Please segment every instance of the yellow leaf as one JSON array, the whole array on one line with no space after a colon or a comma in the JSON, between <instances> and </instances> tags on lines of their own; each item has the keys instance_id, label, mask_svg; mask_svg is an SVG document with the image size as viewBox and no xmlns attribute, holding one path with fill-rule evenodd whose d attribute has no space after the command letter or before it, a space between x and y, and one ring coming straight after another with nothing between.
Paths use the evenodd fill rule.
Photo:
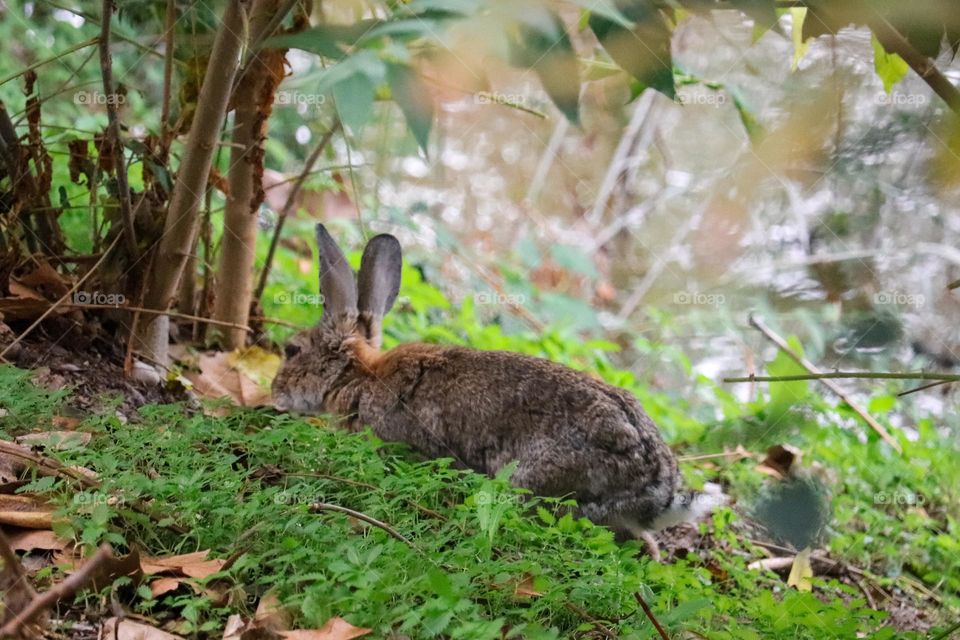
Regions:
<instances>
[{"instance_id":1,"label":"yellow leaf","mask_svg":"<svg viewBox=\"0 0 960 640\"><path fill-rule=\"evenodd\" d=\"M238 349L228 354L228 363L247 377L255 381L262 386L267 387L276 375L281 363L280 357L257 346Z\"/></svg>"},{"instance_id":2,"label":"yellow leaf","mask_svg":"<svg viewBox=\"0 0 960 640\"><path fill-rule=\"evenodd\" d=\"M800 591L812 591L812 581L813 573L811 563L812 548L808 547L798 553L794 559L788 579L787 584L796 588Z\"/></svg>"}]
</instances>

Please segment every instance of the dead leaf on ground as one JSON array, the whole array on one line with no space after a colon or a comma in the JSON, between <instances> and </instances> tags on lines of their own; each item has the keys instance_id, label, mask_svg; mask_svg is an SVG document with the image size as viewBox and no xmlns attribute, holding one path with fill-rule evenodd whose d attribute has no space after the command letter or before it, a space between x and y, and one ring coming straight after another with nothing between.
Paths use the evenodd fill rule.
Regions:
<instances>
[{"instance_id":1,"label":"dead leaf on ground","mask_svg":"<svg viewBox=\"0 0 960 640\"><path fill-rule=\"evenodd\" d=\"M16 551L31 551L35 550L56 551L61 551L71 545L71 541L59 537L50 530L20 530L13 533L7 533L11 548Z\"/></svg>"},{"instance_id":2,"label":"dead leaf on ground","mask_svg":"<svg viewBox=\"0 0 960 640\"><path fill-rule=\"evenodd\" d=\"M56 450L64 450L77 448L88 444L92 438L92 434L84 432L68 431L47 431L49 432L31 433L16 437L15 442L23 446L32 447L41 447Z\"/></svg>"},{"instance_id":3,"label":"dead leaf on ground","mask_svg":"<svg viewBox=\"0 0 960 640\"><path fill-rule=\"evenodd\" d=\"M524 574L524 575L520 582L514 587L514 596L519 597L534 598L542 596L543 594L534 588L535 582L534 576L530 574Z\"/></svg>"},{"instance_id":4,"label":"dead leaf on ground","mask_svg":"<svg viewBox=\"0 0 960 640\"><path fill-rule=\"evenodd\" d=\"M129 554L122 556L108 556L94 572L90 581L95 591L113 583L113 581L121 577L130 577L134 585L138 585L144 580L144 574L138 549L134 548ZM83 565L88 560L84 559L74 565L75 569Z\"/></svg>"},{"instance_id":5,"label":"dead leaf on ground","mask_svg":"<svg viewBox=\"0 0 960 640\"><path fill-rule=\"evenodd\" d=\"M811 559L812 549L808 547L800 551L795 557L787 581L788 586L792 586L796 588L800 591L812 592L812 584L813 570L811 564Z\"/></svg>"},{"instance_id":6,"label":"dead leaf on ground","mask_svg":"<svg viewBox=\"0 0 960 640\"><path fill-rule=\"evenodd\" d=\"M766 456L762 462L758 465L757 470L782 480L788 476L793 465L799 461L802 455L802 451L792 445L784 444L777 444L768 448Z\"/></svg>"},{"instance_id":7,"label":"dead leaf on ground","mask_svg":"<svg viewBox=\"0 0 960 640\"><path fill-rule=\"evenodd\" d=\"M149 575L177 573L187 577L200 579L205 578L223 569L226 563L224 559L208 559L209 549L192 553L160 558L144 557L142 561L143 572Z\"/></svg>"},{"instance_id":8,"label":"dead leaf on ground","mask_svg":"<svg viewBox=\"0 0 960 640\"><path fill-rule=\"evenodd\" d=\"M179 578L162 577L151 582L149 586L152 596L155 599L165 594L176 590L183 583Z\"/></svg>"},{"instance_id":9,"label":"dead leaf on ground","mask_svg":"<svg viewBox=\"0 0 960 640\"><path fill-rule=\"evenodd\" d=\"M228 398L237 406L251 407L268 405L271 401L269 390L259 384L231 363L231 354L224 352L202 354L199 359L200 374L192 373L186 375L200 395L213 399Z\"/></svg>"},{"instance_id":10,"label":"dead leaf on ground","mask_svg":"<svg viewBox=\"0 0 960 640\"><path fill-rule=\"evenodd\" d=\"M370 634L372 629L356 627L340 617L333 617L321 629L284 631L280 632L281 637L287 640L350 640Z\"/></svg>"},{"instance_id":11,"label":"dead leaf on ground","mask_svg":"<svg viewBox=\"0 0 960 640\"><path fill-rule=\"evenodd\" d=\"M12 297L0 298L0 310L5 316L8 321L30 321L35 320L48 310L51 306L51 303L45 300L39 300L30 298ZM54 309L52 313L60 315L67 313L70 309L65 306L61 306Z\"/></svg>"},{"instance_id":12,"label":"dead leaf on ground","mask_svg":"<svg viewBox=\"0 0 960 640\"><path fill-rule=\"evenodd\" d=\"M52 508L32 497L24 495L14 495L0 494L0 525L6 525L28 529L51 529L53 521L53 512Z\"/></svg>"},{"instance_id":13,"label":"dead leaf on ground","mask_svg":"<svg viewBox=\"0 0 960 640\"><path fill-rule=\"evenodd\" d=\"M260 598L260 600L250 626L257 627L274 631L289 630L291 619L290 613L281 604L278 598L274 592L269 591Z\"/></svg>"},{"instance_id":14,"label":"dead leaf on ground","mask_svg":"<svg viewBox=\"0 0 960 640\"><path fill-rule=\"evenodd\" d=\"M182 637L162 630L143 623L125 619L121 620L115 617L107 620L103 625L101 637L113 640L182 640Z\"/></svg>"}]
</instances>

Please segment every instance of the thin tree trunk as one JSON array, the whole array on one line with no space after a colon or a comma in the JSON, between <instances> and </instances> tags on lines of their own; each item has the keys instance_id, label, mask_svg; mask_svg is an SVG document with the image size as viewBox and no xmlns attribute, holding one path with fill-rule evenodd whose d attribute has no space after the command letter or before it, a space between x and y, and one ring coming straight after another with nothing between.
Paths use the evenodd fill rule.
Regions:
<instances>
[{"instance_id":1,"label":"thin tree trunk","mask_svg":"<svg viewBox=\"0 0 960 640\"><path fill-rule=\"evenodd\" d=\"M276 50L255 50L234 95L235 113L228 178L229 189L224 216L224 231L221 242L216 280L221 295L215 296L213 318L245 327L248 323L252 298L254 262L259 210L264 198L262 182L264 165L264 142L277 86L283 77L284 51ZM279 0L254 0L250 20L250 42L260 42L266 30L277 23L275 19L280 4ZM220 332L224 349L233 349L243 346L248 333L240 329L228 328Z\"/></svg>"},{"instance_id":2,"label":"thin tree trunk","mask_svg":"<svg viewBox=\"0 0 960 640\"><path fill-rule=\"evenodd\" d=\"M212 158L227 109L234 80L239 64L245 29L244 0L229 0L221 25L217 32L171 199L162 237L148 279L144 306L160 313L145 315L142 321L137 348L148 359L165 365L168 361L168 341L169 317L163 314L172 305L184 267L196 236L199 206L207 185Z\"/></svg>"}]
</instances>

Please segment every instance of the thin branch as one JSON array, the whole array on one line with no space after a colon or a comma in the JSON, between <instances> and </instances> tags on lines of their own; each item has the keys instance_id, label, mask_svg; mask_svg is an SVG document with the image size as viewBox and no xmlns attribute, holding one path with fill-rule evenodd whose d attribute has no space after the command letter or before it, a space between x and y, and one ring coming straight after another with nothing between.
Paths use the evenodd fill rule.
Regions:
<instances>
[{"instance_id":1,"label":"thin branch","mask_svg":"<svg viewBox=\"0 0 960 640\"><path fill-rule=\"evenodd\" d=\"M90 581L94 574L113 553L109 544L103 544L94 556L79 569L64 580L32 600L22 611L18 613L0 629L0 637L9 637L16 636L22 626L33 621L36 617L62 599L72 595L85 586Z\"/></svg>"},{"instance_id":2,"label":"thin branch","mask_svg":"<svg viewBox=\"0 0 960 640\"><path fill-rule=\"evenodd\" d=\"M317 502L310 505L310 511L314 513L322 511L332 511L345 514L367 523L381 529L396 539L416 550L416 546L410 541L394 529L389 525L363 513L337 505L327 503Z\"/></svg>"},{"instance_id":3,"label":"thin branch","mask_svg":"<svg viewBox=\"0 0 960 640\"><path fill-rule=\"evenodd\" d=\"M252 329L244 325L202 317L194 315L168 311L165 315L190 321L215 325L252 332ZM63 305L70 308L91 309L113 309L138 313L150 313L152 310L139 306L95 304L68 303Z\"/></svg>"},{"instance_id":4,"label":"thin branch","mask_svg":"<svg viewBox=\"0 0 960 640\"><path fill-rule=\"evenodd\" d=\"M58 60L72 53L87 47L95 45L99 42L99 37L95 37L77 44L55 55L32 64L0 79L0 86L10 81L20 77L33 70L50 63Z\"/></svg>"},{"instance_id":5,"label":"thin branch","mask_svg":"<svg viewBox=\"0 0 960 640\"><path fill-rule=\"evenodd\" d=\"M124 237L128 254L131 259L138 255L130 193L125 159L124 146L121 140L119 119L117 103L119 98L115 91L112 73L112 60L110 50L110 28L113 9L113 0L103 0L102 6L101 31L99 41L101 74L103 82L108 120L108 138L113 152Z\"/></svg>"},{"instance_id":6,"label":"thin branch","mask_svg":"<svg viewBox=\"0 0 960 640\"><path fill-rule=\"evenodd\" d=\"M724 382L736 383L749 382L782 382L816 380L843 379L883 379L906 380L934 380L940 383L960 381L960 374L950 374L934 372L930 373L925 372L907 373L879 372L836 371L832 372L820 372L805 374L798 374L778 376L762 376L754 375L723 378Z\"/></svg>"},{"instance_id":7,"label":"thin branch","mask_svg":"<svg viewBox=\"0 0 960 640\"><path fill-rule=\"evenodd\" d=\"M933 60L922 54L882 15L877 14L876 19L868 21L868 25L886 51L899 55L910 67L947 105L954 112L960 115L960 92L937 67Z\"/></svg>"},{"instance_id":8,"label":"thin branch","mask_svg":"<svg viewBox=\"0 0 960 640\"><path fill-rule=\"evenodd\" d=\"M862 406L851 398L846 392L830 379L817 378L842 400L848 404L852 410L856 413L885 441L896 451L902 454L902 447L879 422L874 419ZM786 341L767 326L757 317L751 314L750 319L750 324L761 332L785 354L815 376L823 375L821 371L812 363L792 350Z\"/></svg>"},{"instance_id":9,"label":"thin branch","mask_svg":"<svg viewBox=\"0 0 960 640\"><path fill-rule=\"evenodd\" d=\"M0 529L0 559L2 559L5 565L14 576L18 582L21 582L31 595L36 595L23 567L16 555L8 539L2 529Z\"/></svg>"},{"instance_id":10,"label":"thin branch","mask_svg":"<svg viewBox=\"0 0 960 640\"><path fill-rule=\"evenodd\" d=\"M306 161L302 170L292 187L280 212L258 283L253 295L253 300L259 301L265 288L283 227L287 218L294 210L296 199L302 187L322 153L336 133L342 126L341 122L338 118L323 136Z\"/></svg>"},{"instance_id":11,"label":"thin branch","mask_svg":"<svg viewBox=\"0 0 960 640\"><path fill-rule=\"evenodd\" d=\"M646 615L653 625L663 640L669 640L669 637L664 629L657 619L649 606L639 592L635 592L634 596Z\"/></svg>"}]
</instances>

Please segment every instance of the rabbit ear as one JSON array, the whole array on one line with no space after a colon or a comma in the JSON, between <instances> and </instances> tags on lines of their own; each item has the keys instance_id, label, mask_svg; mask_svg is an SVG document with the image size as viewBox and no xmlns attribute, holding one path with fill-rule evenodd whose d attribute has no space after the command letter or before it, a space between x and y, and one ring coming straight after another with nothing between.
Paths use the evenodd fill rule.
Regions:
<instances>
[{"instance_id":1,"label":"rabbit ear","mask_svg":"<svg viewBox=\"0 0 960 640\"><path fill-rule=\"evenodd\" d=\"M381 328L382 318L392 307L398 294L401 280L402 256L401 246L394 236L387 234L380 234L369 240L363 254L359 274L359 301L358 308L362 319L366 324L367 340L378 348L381 341Z\"/></svg>"},{"instance_id":2,"label":"rabbit ear","mask_svg":"<svg viewBox=\"0 0 960 640\"><path fill-rule=\"evenodd\" d=\"M316 224L316 236L318 249L319 277L320 292L323 296L324 318L331 317L357 311L357 289L353 273L345 256L322 224Z\"/></svg>"}]
</instances>

